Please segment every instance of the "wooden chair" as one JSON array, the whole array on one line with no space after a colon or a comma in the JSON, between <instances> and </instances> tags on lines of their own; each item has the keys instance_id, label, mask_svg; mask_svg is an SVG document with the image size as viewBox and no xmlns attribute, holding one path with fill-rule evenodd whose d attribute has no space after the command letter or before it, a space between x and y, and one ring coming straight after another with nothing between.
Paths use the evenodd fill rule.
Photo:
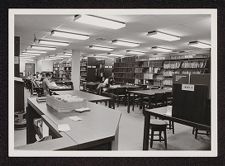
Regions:
<instances>
[{"instance_id":1,"label":"wooden chair","mask_svg":"<svg viewBox=\"0 0 225 166\"><path fill-rule=\"evenodd\" d=\"M113 94L114 92L115 97L115 101L117 105L117 108L122 101L126 106L127 98L127 89L122 87L120 88L115 88Z\"/></svg>"},{"instance_id":2,"label":"wooden chair","mask_svg":"<svg viewBox=\"0 0 225 166\"><path fill-rule=\"evenodd\" d=\"M204 130L200 128L194 127L193 126L192 134L196 135L195 136L195 139L197 139L198 134L203 135L210 135L210 131L208 130Z\"/></svg>"},{"instance_id":3,"label":"wooden chair","mask_svg":"<svg viewBox=\"0 0 225 166\"><path fill-rule=\"evenodd\" d=\"M167 101L166 94L164 93L156 93L151 99L150 105L151 104L149 107L151 108L155 108L162 107L167 105Z\"/></svg>"},{"instance_id":4,"label":"wooden chair","mask_svg":"<svg viewBox=\"0 0 225 166\"><path fill-rule=\"evenodd\" d=\"M165 149L167 149L167 136L166 132L167 124L165 121L156 119L152 119L150 122L150 146L152 149L153 145L153 141L164 141L165 145ZM158 139L153 138L156 136L158 136ZM162 136L162 131L164 134L163 138ZM157 132L158 132L158 134L154 133Z\"/></svg>"}]
</instances>

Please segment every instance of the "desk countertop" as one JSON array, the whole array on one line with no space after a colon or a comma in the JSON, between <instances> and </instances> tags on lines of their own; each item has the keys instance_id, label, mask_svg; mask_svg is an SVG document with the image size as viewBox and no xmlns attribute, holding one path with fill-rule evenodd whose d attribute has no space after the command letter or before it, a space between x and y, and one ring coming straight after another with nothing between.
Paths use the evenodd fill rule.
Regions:
<instances>
[{"instance_id":1,"label":"desk countertop","mask_svg":"<svg viewBox=\"0 0 225 166\"><path fill-rule=\"evenodd\" d=\"M78 113L74 111L67 113L59 113L52 109L51 107L47 106L45 102L43 103L38 103L35 98L28 98L28 102L41 116L45 118L45 119L56 131L58 130L57 126L60 124L67 124L72 128L68 131L62 132L65 134L73 140L75 145L80 145L104 139L113 139L117 131L121 115L121 112L108 108L104 106L89 102L88 101L88 106L91 110L91 111L80 113ZM71 116L77 116L81 118L83 119L80 121L76 121L76 122L70 119Z\"/></svg>"}]
</instances>

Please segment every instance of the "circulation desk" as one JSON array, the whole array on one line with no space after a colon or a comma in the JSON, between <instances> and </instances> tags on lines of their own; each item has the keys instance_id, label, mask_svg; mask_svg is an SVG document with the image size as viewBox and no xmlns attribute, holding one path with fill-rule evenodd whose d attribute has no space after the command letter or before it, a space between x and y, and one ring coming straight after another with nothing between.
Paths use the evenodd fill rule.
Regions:
<instances>
[{"instance_id":1,"label":"circulation desk","mask_svg":"<svg viewBox=\"0 0 225 166\"><path fill-rule=\"evenodd\" d=\"M120 112L106 107L102 105L94 104L96 103L87 102L87 107L89 107L90 111L79 113L72 111L68 113L59 113L54 110L50 107L46 105L46 102L38 103L35 97L31 97L33 98L28 98L27 117L27 145L16 149L29 150L118 150L118 139L119 123L121 115ZM50 133L54 139L41 142L33 143L36 141L35 136L35 130L33 122L34 118L42 118L45 123L49 128L49 135ZM71 127L69 131L58 131L58 124L67 124ZM80 121L74 121L69 118L72 116L77 116L83 119Z\"/></svg>"}]
</instances>

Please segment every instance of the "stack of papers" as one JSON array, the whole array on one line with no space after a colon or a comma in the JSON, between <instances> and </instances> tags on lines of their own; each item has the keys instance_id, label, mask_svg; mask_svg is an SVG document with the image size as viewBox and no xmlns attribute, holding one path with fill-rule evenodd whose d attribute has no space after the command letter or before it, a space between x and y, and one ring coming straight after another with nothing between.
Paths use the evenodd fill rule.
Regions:
<instances>
[{"instance_id":1,"label":"stack of papers","mask_svg":"<svg viewBox=\"0 0 225 166\"><path fill-rule=\"evenodd\" d=\"M77 121L81 121L83 119L77 116L72 116L68 118L72 119L70 120Z\"/></svg>"},{"instance_id":2,"label":"stack of papers","mask_svg":"<svg viewBox=\"0 0 225 166\"><path fill-rule=\"evenodd\" d=\"M46 102L46 97L38 97L36 98L37 102Z\"/></svg>"},{"instance_id":3,"label":"stack of papers","mask_svg":"<svg viewBox=\"0 0 225 166\"><path fill-rule=\"evenodd\" d=\"M90 108L86 107L85 108L83 107L81 108L75 109L76 112L80 112L81 114L81 112L90 111Z\"/></svg>"},{"instance_id":4,"label":"stack of papers","mask_svg":"<svg viewBox=\"0 0 225 166\"><path fill-rule=\"evenodd\" d=\"M59 124L58 126L58 130L61 131L69 131L70 130L70 126L67 124Z\"/></svg>"}]
</instances>

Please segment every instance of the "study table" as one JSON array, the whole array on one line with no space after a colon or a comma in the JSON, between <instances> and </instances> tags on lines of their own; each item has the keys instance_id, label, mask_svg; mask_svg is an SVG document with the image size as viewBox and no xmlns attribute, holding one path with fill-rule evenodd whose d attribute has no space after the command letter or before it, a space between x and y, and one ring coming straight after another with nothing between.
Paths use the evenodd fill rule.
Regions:
<instances>
[{"instance_id":1,"label":"study table","mask_svg":"<svg viewBox=\"0 0 225 166\"><path fill-rule=\"evenodd\" d=\"M179 118L173 117L172 112L172 108L168 109L169 108L168 106L164 106L164 107L155 108L151 109L148 109L144 108L144 114L145 118L144 123L144 128L143 145L143 150L148 150L149 146L149 132L151 116L152 116L165 120L170 120L174 122L189 126L197 128L201 128L201 129L210 131L210 126L203 124L196 123L194 122Z\"/></svg>"},{"instance_id":2,"label":"study table","mask_svg":"<svg viewBox=\"0 0 225 166\"><path fill-rule=\"evenodd\" d=\"M28 104L27 109L27 145L20 147L15 149L30 150L118 150L118 137L119 123L121 115L121 112L105 107L105 106L90 102L87 102L87 107L89 107L90 111L80 113L73 111L66 113L59 113L54 110L50 107L44 102L38 103L35 97L31 97L27 99ZM40 142L36 142L35 136L36 132L34 127L33 120L36 118L41 118L49 128L49 134L52 135L53 139L45 141ZM68 124L71 129L68 131L59 131L58 126L61 124ZM83 120L80 121L73 121L70 117L77 116Z\"/></svg>"},{"instance_id":3,"label":"study table","mask_svg":"<svg viewBox=\"0 0 225 166\"><path fill-rule=\"evenodd\" d=\"M162 93L171 92L172 94L172 90L168 89L153 89L149 90L144 90L130 91L126 92L128 93L128 101L127 112L130 113L130 108L131 98L131 94L136 95L137 95L143 98L144 97L150 97L158 93Z\"/></svg>"}]
</instances>

